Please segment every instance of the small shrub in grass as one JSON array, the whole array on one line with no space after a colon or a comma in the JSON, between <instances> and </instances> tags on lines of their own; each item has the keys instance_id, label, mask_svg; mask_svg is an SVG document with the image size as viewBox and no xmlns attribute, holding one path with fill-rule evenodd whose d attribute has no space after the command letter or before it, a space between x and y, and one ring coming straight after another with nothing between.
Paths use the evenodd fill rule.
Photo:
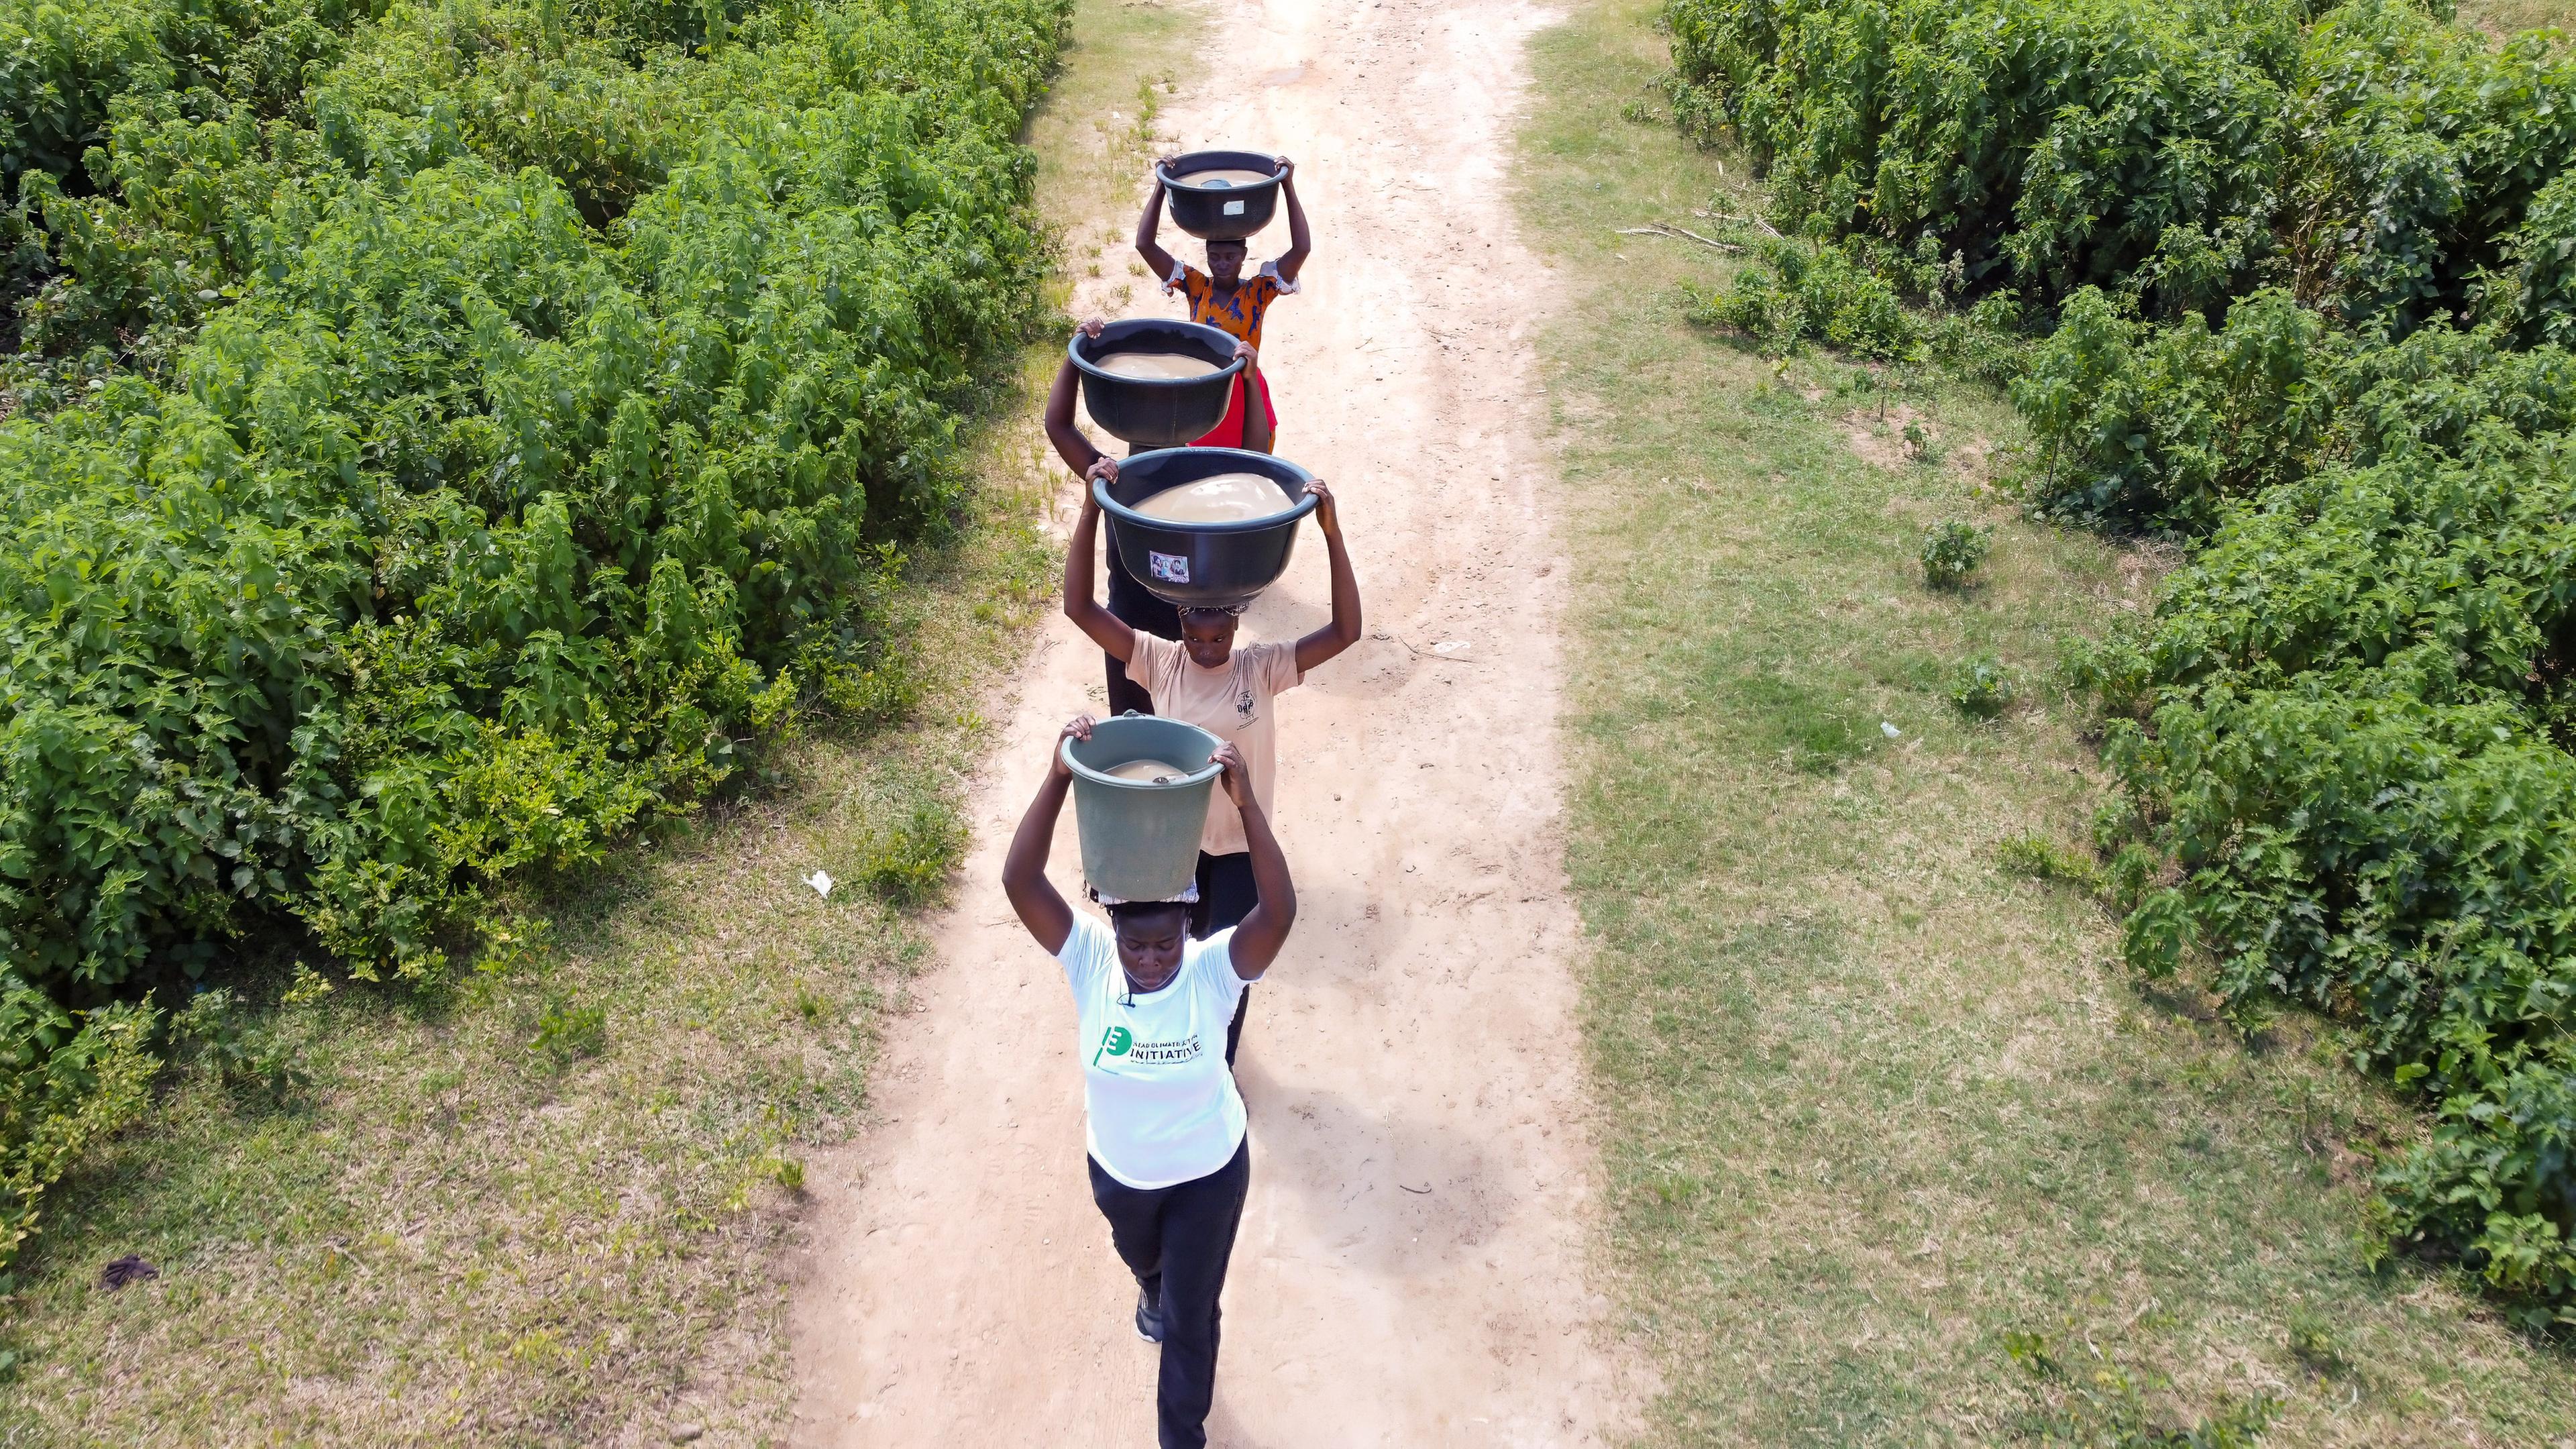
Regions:
<instances>
[{"instance_id":1,"label":"small shrub in grass","mask_svg":"<svg viewBox=\"0 0 2576 1449\"><path fill-rule=\"evenodd\" d=\"M2010 873L2044 881L2066 881L2093 889L2103 882L2102 872L2094 861L2077 850L2036 832L2026 832L2004 838L1996 847L1999 864Z\"/></svg>"},{"instance_id":2,"label":"small shrub in grass","mask_svg":"<svg viewBox=\"0 0 2576 1449\"><path fill-rule=\"evenodd\" d=\"M1948 589L1960 587L1983 562L1991 549L1992 529L1953 519L1937 524L1927 532L1919 556L1927 585L1935 588Z\"/></svg>"},{"instance_id":3,"label":"small shrub in grass","mask_svg":"<svg viewBox=\"0 0 2576 1449\"><path fill-rule=\"evenodd\" d=\"M1989 656L1981 655L1961 661L1954 672L1948 696L1953 705L1970 718L1983 721L1997 719L2010 707L2017 695L2017 686L2012 670Z\"/></svg>"},{"instance_id":4,"label":"small shrub in grass","mask_svg":"<svg viewBox=\"0 0 2576 1449\"><path fill-rule=\"evenodd\" d=\"M2042 1334L2014 1329L2002 1335L2003 1352L2025 1373L2020 1385L2024 1397L2019 1436L2036 1442L2088 1449L2251 1449L2262 1441L2278 1411L2279 1401L2265 1393L2244 1401L2224 1396L2207 1412L2179 1422L2170 1406L2174 1385L2160 1377L2136 1374L2106 1357L2088 1341L2083 1351L2060 1351ZM2085 1367L2082 1372L2069 1371L2070 1358Z\"/></svg>"},{"instance_id":5,"label":"small shrub in grass","mask_svg":"<svg viewBox=\"0 0 2576 1449\"><path fill-rule=\"evenodd\" d=\"M279 1093L308 1084L311 1079L290 1047L278 1040L270 1026L252 1020L238 996L227 987L200 991L170 1019L173 1047L226 1086Z\"/></svg>"},{"instance_id":6,"label":"small shrub in grass","mask_svg":"<svg viewBox=\"0 0 2576 1449\"><path fill-rule=\"evenodd\" d=\"M600 1005L555 1001L547 1003L540 1011L534 1033L527 1045L529 1052L556 1069L567 1067L577 1060L597 1055L605 1048L605 1007Z\"/></svg>"},{"instance_id":7,"label":"small shrub in grass","mask_svg":"<svg viewBox=\"0 0 2576 1449\"><path fill-rule=\"evenodd\" d=\"M2291 1311L2287 1327L2287 1339L2290 1350L2311 1371L2323 1377L2339 1376L2349 1368L2340 1341L2329 1318L2311 1309L2301 1308Z\"/></svg>"},{"instance_id":8,"label":"small shrub in grass","mask_svg":"<svg viewBox=\"0 0 2576 1449\"><path fill-rule=\"evenodd\" d=\"M857 870L858 879L891 903L901 906L919 905L932 898L944 884L961 856L965 841L965 829L954 808L943 799L933 798L916 801L892 825L877 832Z\"/></svg>"}]
</instances>

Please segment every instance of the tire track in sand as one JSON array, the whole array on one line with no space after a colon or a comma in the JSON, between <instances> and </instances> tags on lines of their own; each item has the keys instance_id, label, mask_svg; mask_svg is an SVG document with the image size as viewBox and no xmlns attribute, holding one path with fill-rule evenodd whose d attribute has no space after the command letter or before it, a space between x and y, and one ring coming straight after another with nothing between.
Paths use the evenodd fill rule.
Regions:
<instances>
[{"instance_id":1,"label":"tire track in sand","mask_svg":"<svg viewBox=\"0 0 2576 1449\"><path fill-rule=\"evenodd\" d=\"M1254 997L1238 1075L1251 1111L1254 1179L1227 1291L1212 1443L1237 1446L1585 1445L1618 1437L1643 1390L1584 1275L1594 1158L1585 1129L1573 964L1581 933L1562 878L1556 734L1559 584L1529 320L1554 294L1548 270L1518 244L1506 186L1508 134L1526 80L1521 45L1547 14L1518 0L1273 0L1217 17L1221 51L1258 81L1187 80L1163 127L1178 149L1227 142L1293 154L1317 239L1302 292L1273 308L1264 355L1282 418L1279 449L1336 484L1372 636L1283 697L1276 823L1299 883L1302 915L1288 949ZM997 715L1000 744L973 792L974 845L917 1012L891 1020L871 1130L811 1170L810 1243L794 1309L801 1445L1151 1444L1155 1354L1128 1325L1132 1291L1086 1189L1072 1008L1057 970L1012 917L998 886L999 858L1061 720L1101 701L1100 655L1053 615ZM1324 551L1310 536L1287 577L1247 615L1247 638L1291 638L1327 616ZM1079 882L1069 809L1053 865L1069 898ZM1134 194L1098 199L1102 218L1132 221ZM1142 283L1130 312L1179 311ZM1255 242L1256 259L1284 248L1284 219ZM1166 245L1196 263L1198 244L1165 226Z\"/></svg>"}]
</instances>

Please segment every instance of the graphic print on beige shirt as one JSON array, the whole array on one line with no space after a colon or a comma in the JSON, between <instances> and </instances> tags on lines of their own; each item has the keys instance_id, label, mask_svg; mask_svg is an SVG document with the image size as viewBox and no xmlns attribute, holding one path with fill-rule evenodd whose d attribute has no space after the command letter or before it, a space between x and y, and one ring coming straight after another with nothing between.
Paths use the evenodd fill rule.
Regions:
<instances>
[{"instance_id":1,"label":"graphic print on beige shirt","mask_svg":"<svg viewBox=\"0 0 2576 1449\"><path fill-rule=\"evenodd\" d=\"M1292 643L1265 643L1233 648L1224 667L1206 670L1191 662L1182 644L1136 630L1134 651L1127 665L1128 678L1149 691L1156 714L1198 725L1236 745L1248 767L1253 793L1265 813L1271 812L1275 749L1273 697L1302 682ZM1248 850L1239 812L1221 788L1212 792L1200 849L1211 856Z\"/></svg>"}]
</instances>

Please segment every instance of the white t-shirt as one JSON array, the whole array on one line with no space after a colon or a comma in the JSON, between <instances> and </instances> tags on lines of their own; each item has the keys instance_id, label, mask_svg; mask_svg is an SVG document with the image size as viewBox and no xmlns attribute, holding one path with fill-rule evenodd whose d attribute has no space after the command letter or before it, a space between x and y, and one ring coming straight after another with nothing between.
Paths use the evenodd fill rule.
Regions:
<instances>
[{"instance_id":1,"label":"white t-shirt","mask_svg":"<svg viewBox=\"0 0 2576 1449\"><path fill-rule=\"evenodd\" d=\"M1246 983L1235 974L1230 956L1231 928L1185 944L1181 964L1173 979L1154 993L1131 992L1110 926L1078 911L1059 956L1078 1008L1089 1153L1115 1179L1135 1189L1160 1189L1206 1176L1226 1166L1244 1140L1247 1114L1223 1054L1227 1030Z\"/></svg>"}]
</instances>

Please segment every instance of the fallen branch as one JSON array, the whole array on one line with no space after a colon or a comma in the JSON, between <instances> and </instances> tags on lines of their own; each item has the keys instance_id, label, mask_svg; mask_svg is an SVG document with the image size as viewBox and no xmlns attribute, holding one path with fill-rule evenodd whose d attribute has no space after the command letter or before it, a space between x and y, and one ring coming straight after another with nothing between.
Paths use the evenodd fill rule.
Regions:
<instances>
[{"instance_id":1,"label":"fallen branch","mask_svg":"<svg viewBox=\"0 0 2576 1449\"><path fill-rule=\"evenodd\" d=\"M1728 222L1756 227L1774 239L1785 239L1782 233L1765 220L1757 216L1739 216L1715 211L1694 209L1693 214L1699 218Z\"/></svg>"},{"instance_id":2,"label":"fallen branch","mask_svg":"<svg viewBox=\"0 0 2576 1449\"><path fill-rule=\"evenodd\" d=\"M1657 222L1642 227L1615 229L1618 235L1652 235L1695 242L1726 253L1741 253L1743 247L1714 240L1671 224Z\"/></svg>"}]
</instances>

